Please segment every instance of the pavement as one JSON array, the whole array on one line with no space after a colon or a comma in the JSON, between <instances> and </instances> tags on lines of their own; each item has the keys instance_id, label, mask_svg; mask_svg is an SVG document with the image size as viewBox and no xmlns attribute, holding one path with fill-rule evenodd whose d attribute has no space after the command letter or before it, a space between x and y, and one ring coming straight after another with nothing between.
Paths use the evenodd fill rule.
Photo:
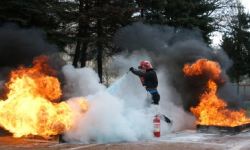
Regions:
<instances>
[{"instance_id":1,"label":"pavement","mask_svg":"<svg viewBox=\"0 0 250 150\"><path fill-rule=\"evenodd\" d=\"M227 135L218 135L214 134L198 133L194 130L184 130L165 135L158 138L155 138L138 141L130 142L108 143L94 143L90 144L76 143L60 143L57 141L42 141L36 140L32 141L32 140L28 141L22 138L14 138L9 135L0 136L0 149L8 150L15 149L22 149L51 150L78 150L82 149L95 150L114 150L118 149L129 150L136 150L140 149L149 150L165 149L178 150L182 149L189 150L199 150L203 149L212 150L250 150L250 132L246 132L231 136Z\"/></svg>"}]
</instances>

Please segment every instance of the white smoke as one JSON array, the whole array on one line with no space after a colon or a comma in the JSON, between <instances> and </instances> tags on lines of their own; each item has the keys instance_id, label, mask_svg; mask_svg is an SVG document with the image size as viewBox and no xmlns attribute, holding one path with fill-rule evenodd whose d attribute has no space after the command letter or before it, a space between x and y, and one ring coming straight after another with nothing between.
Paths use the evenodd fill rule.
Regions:
<instances>
[{"instance_id":1,"label":"white smoke","mask_svg":"<svg viewBox=\"0 0 250 150\"><path fill-rule=\"evenodd\" d=\"M64 93L65 97L69 97L67 98L74 97L85 96L92 95L96 93L105 89L105 86L99 83L99 78L95 71L93 69L85 67L86 68L76 69L71 65L67 65L62 68L62 71L65 77L66 83L66 84L63 88Z\"/></svg>"},{"instance_id":2,"label":"white smoke","mask_svg":"<svg viewBox=\"0 0 250 150\"><path fill-rule=\"evenodd\" d=\"M161 112L174 121L174 124L172 128L172 131L176 131L180 130L185 129L195 128L195 124L196 118L189 112L184 111L183 107L182 106L182 102L180 94L179 94L173 86L172 88L169 81L168 83L169 77L168 79L169 74L165 74L166 72L170 73L168 71L164 71L164 69L166 70L168 69L163 67L165 66L163 66L157 70L158 75L158 80L160 81L158 86L159 92L161 96L161 100L160 100L159 104L161 108ZM174 104L176 104L178 104L178 106L176 105ZM175 103L173 103L175 100Z\"/></svg>"},{"instance_id":3,"label":"white smoke","mask_svg":"<svg viewBox=\"0 0 250 150\"><path fill-rule=\"evenodd\" d=\"M92 69L88 68L74 69L72 66L68 65L63 67L63 72L67 82L64 88L68 90L68 96L75 97L84 97L88 102L90 106L89 110L86 113L79 115L79 106L73 101L78 98L70 98L67 102L72 109L75 116L74 123L70 130L66 131L64 134L63 139L69 142L73 142L90 143L94 142L98 143L128 141L137 141L143 139L153 138L153 120L155 115L160 111L175 122L171 128L165 121L161 121L161 135L164 135L170 132L188 128L194 127L195 119L193 116L187 113L180 107L178 107L171 102L180 98L179 94L172 88L168 85L163 84L168 79L168 75L164 74L162 70L157 70L159 83L159 92L161 96L160 104L160 108L157 106L146 107L146 101L147 93L145 89L141 84L139 78L130 72L127 74L116 93L111 94L107 92L105 87L100 83L97 74ZM131 57L125 58L121 55L115 59L114 64L124 70L121 74L125 74L131 66L136 67L139 65L142 60L150 60L149 56L136 53Z\"/></svg>"},{"instance_id":4,"label":"white smoke","mask_svg":"<svg viewBox=\"0 0 250 150\"><path fill-rule=\"evenodd\" d=\"M187 112L183 109L182 104L183 100L182 100L180 95L172 85L171 87L171 83L169 80L170 73L166 67L167 66L159 66L155 69L158 77L158 89L160 96L160 100L159 104L160 108L160 112L166 116L170 119L174 121L174 125L171 127L171 131L176 131L189 128L195 128L195 124L196 118L189 112ZM145 100L147 94L146 90L142 86L138 77L130 73L131 76L128 76L126 82L123 82L120 89L120 96L127 100L128 107L133 107L144 106ZM151 61L150 57L146 53L142 53L138 51L136 51L128 58L122 55L118 56L114 63L117 64L123 64L122 68L128 68L131 66L135 67L139 65L141 61L147 60ZM131 95L136 97L137 101L130 101ZM167 128L165 133L169 133L169 128ZM133 103L140 103L140 105L133 105ZM154 68L154 64L150 64L153 66ZM174 104L179 104L177 105Z\"/></svg>"}]
</instances>

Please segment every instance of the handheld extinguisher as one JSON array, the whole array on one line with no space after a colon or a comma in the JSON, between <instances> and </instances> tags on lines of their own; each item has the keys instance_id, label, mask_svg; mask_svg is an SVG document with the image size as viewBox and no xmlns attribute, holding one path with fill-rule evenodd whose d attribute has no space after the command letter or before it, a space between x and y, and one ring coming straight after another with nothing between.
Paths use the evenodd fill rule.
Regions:
<instances>
[{"instance_id":1,"label":"handheld extinguisher","mask_svg":"<svg viewBox=\"0 0 250 150\"><path fill-rule=\"evenodd\" d=\"M160 119L157 118L161 116L157 115L156 114L154 121L153 119L154 127L154 136L156 137L160 137Z\"/></svg>"}]
</instances>

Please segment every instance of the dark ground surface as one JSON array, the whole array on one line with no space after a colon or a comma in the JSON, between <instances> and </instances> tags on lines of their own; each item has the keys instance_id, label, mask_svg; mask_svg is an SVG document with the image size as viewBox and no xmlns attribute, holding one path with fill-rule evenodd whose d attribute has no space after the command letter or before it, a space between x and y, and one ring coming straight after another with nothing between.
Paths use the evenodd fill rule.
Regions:
<instances>
[{"instance_id":1,"label":"dark ground surface","mask_svg":"<svg viewBox=\"0 0 250 150\"><path fill-rule=\"evenodd\" d=\"M132 142L109 143L99 144L98 143L92 144L81 144L59 143L58 137L53 140L30 139L26 138L13 138L12 135L5 131L0 131L0 149L8 150L17 149L21 149L52 150L64 150L68 149L73 150L81 149L98 150L114 150L118 149L129 150L136 150L140 149L147 150L168 149L173 150L183 150L181 149L190 150L235 150L250 150L250 132L246 132L231 136L225 135L218 135L212 134L198 133L194 130L184 130L174 133L170 133L159 138L153 138L151 139Z\"/></svg>"}]
</instances>

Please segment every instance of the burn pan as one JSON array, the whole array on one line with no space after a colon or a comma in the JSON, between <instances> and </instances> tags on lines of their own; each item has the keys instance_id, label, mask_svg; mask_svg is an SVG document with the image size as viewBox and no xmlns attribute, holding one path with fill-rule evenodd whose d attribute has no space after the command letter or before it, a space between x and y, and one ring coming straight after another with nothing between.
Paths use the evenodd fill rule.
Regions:
<instances>
[{"instance_id":1,"label":"burn pan","mask_svg":"<svg viewBox=\"0 0 250 150\"><path fill-rule=\"evenodd\" d=\"M8 131L1 127L0 128L0 136L11 136L12 134Z\"/></svg>"},{"instance_id":2,"label":"burn pan","mask_svg":"<svg viewBox=\"0 0 250 150\"><path fill-rule=\"evenodd\" d=\"M212 134L229 135L233 135L238 134L244 132L248 132L250 129L250 123L246 123L248 124L244 124L237 126L233 127L221 126L216 126L200 125L196 125L196 132L199 133L208 133Z\"/></svg>"},{"instance_id":3,"label":"burn pan","mask_svg":"<svg viewBox=\"0 0 250 150\"><path fill-rule=\"evenodd\" d=\"M48 143L59 143L59 135L52 135L47 138L42 137L37 135L27 135L29 136L24 136L22 137L24 141L33 142Z\"/></svg>"}]
</instances>

